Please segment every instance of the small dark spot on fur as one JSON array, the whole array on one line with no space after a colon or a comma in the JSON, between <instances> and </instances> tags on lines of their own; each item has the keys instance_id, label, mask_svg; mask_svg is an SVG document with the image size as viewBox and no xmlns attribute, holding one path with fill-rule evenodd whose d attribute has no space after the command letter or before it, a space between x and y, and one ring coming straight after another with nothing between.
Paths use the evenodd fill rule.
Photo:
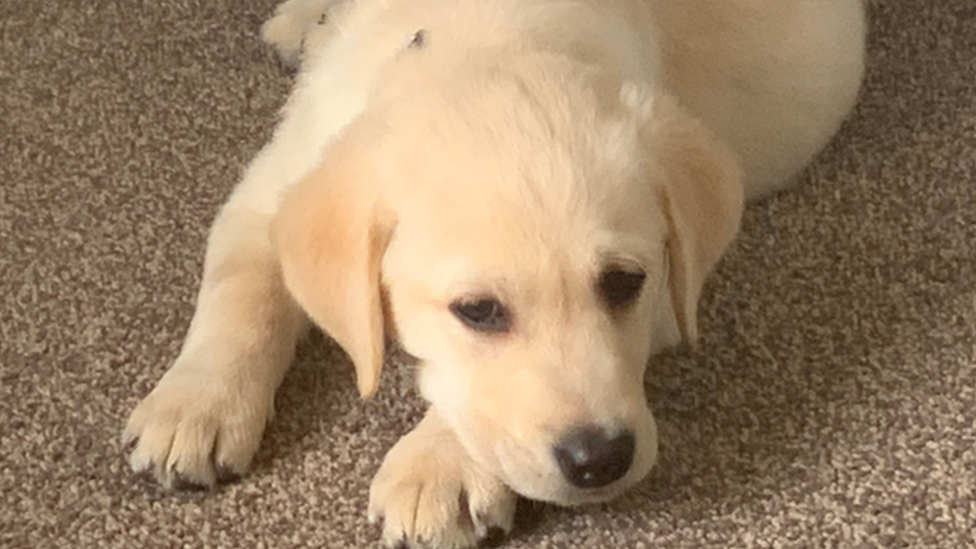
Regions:
<instances>
[{"instance_id":1,"label":"small dark spot on fur","mask_svg":"<svg viewBox=\"0 0 976 549\"><path fill-rule=\"evenodd\" d=\"M426 46L427 38L427 30L421 29L416 31L408 45L409 48L416 49L421 49Z\"/></svg>"}]
</instances>

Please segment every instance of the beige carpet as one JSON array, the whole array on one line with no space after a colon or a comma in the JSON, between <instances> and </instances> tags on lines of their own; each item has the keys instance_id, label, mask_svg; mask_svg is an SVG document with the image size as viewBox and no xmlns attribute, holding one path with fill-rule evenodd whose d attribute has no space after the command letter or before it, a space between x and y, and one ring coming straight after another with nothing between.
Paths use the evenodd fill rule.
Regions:
<instances>
[{"instance_id":1,"label":"beige carpet","mask_svg":"<svg viewBox=\"0 0 976 549\"><path fill-rule=\"evenodd\" d=\"M421 409L405 369L388 371L378 399L358 403L349 364L322 336L311 338L279 394L278 411L249 477L212 495L168 495L132 477L120 452L119 433L126 415L174 359L191 315L207 227L248 160L268 136L290 80L255 36L258 25L273 10L273 0L3 0L0 4L0 505L0 546L6 549L216 547L374 547L379 533L364 520L368 483L386 449L417 420ZM976 4L972 0L879 0L872 2L870 68L861 105L840 136L808 172L800 189L749 208L744 233L710 284L702 310L705 341L698 352L655 359L646 385L664 433L663 462L650 479L614 505L570 510L523 504L516 533L503 547L602 548L774 547L787 548L924 547L950 549L976 545Z\"/></svg>"}]
</instances>

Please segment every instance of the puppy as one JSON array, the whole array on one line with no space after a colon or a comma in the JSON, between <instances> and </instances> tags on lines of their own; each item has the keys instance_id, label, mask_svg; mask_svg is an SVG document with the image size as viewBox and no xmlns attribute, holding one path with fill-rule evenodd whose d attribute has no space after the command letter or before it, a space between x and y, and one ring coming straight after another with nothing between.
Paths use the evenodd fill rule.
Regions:
<instances>
[{"instance_id":1,"label":"puppy","mask_svg":"<svg viewBox=\"0 0 976 549\"><path fill-rule=\"evenodd\" d=\"M330 334L350 356L363 397L377 390L386 337L395 337L418 362L418 385L431 407L418 426L393 446L372 483L369 517L383 520L383 541L444 548L472 546L492 528L510 528L517 494L566 506L608 500L642 479L655 464L658 434L641 383L649 356L665 347L697 338L696 309L703 282L736 234L745 198L757 198L784 187L830 138L854 103L863 71L864 26L861 0L289 0L263 28L264 38L303 65L277 130L218 215L209 239L197 309L180 356L133 413L125 430L133 469L150 473L166 487L207 486L236 478L246 470L272 413L274 395L309 319Z\"/></svg>"}]
</instances>

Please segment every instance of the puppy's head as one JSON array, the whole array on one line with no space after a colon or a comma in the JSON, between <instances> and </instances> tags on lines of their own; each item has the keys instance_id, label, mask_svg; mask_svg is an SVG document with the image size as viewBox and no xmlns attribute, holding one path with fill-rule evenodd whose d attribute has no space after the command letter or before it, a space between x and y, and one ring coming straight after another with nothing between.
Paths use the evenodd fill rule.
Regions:
<instances>
[{"instance_id":1,"label":"puppy's head","mask_svg":"<svg viewBox=\"0 0 976 549\"><path fill-rule=\"evenodd\" d=\"M696 335L695 311L703 280L734 236L741 213L742 193L735 161L706 132L668 100L633 86L616 86L581 77L568 86L568 76L539 70L528 77L503 72L455 81L379 108L355 123L326 154L319 168L284 198L274 227L286 284L311 317L343 346L356 366L360 392L369 396L378 385L385 337L394 329L404 349L417 358L420 392L451 425L471 455L518 492L532 498L568 504L608 499L642 478L656 461L657 431L645 397L642 378L651 352Z\"/></svg>"}]
</instances>

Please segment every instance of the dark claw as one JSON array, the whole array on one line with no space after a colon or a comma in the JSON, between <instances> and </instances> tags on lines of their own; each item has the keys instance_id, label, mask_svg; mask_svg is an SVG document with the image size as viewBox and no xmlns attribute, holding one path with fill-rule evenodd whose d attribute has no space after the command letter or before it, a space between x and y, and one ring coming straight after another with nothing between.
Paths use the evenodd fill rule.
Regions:
<instances>
[{"instance_id":1,"label":"dark claw","mask_svg":"<svg viewBox=\"0 0 976 549\"><path fill-rule=\"evenodd\" d=\"M132 452L135 448L139 441L139 437L133 437L133 438L124 443L123 449L122 451L127 454Z\"/></svg>"},{"instance_id":2,"label":"dark claw","mask_svg":"<svg viewBox=\"0 0 976 549\"><path fill-rule=\"evenodd\" d=\"M478 547L481 549L492 549L500 546L505 541L506 535L505 530L499 527L490 527L485 537L479 540Z\"/></svg>"},{"instance_id":3,"label":"dark claw","mask_svg":"<svg viewBox=\"0 0 976 549\"><path fill-rule=\"evenodd\" d=\"M394 549L409 549L409 546L405 537L401 538L397 544Z\"/></svg>"},{"instance_id":4,"label":"dark claw","mask_svg":"<svg viewBox=\"0 0 976 549\"><path fill-rule=\"evenodd\" d=\"M208 489L208 486L202 483L188 479L179 473L174 473L173 489L180 491L203 491Z\"/></svg>"},{"instance_id":5,"label":"dark claw","mask_svg":"<svg viewBox=\"0 0 976 549\"><path fill-rule=\"evenodd\" d=\"M238 482L241 478L241 474L233 470L231 467L224 464L218 464L216 467L216 476L218 484L228 484Z\"/></svg>"},{"instance_id":6,"label":"dark claw","mask_svg":"<svg viewBox=\"0 0 976 549\"><path fill-rule=\"evenodd\" d=\"M148 464L150 465L142 469L134 472L135 477L142 482L155 483L153 472L153 468L152 464Z\"/></svg>"},{"instance_id":7,"label":"dark claw","mask_svg":"<svg viewBox=\"0 0 976 549\"><path fill-rule=\"evenodd\" d=\"M458 506L459 510L458 517L458 524L462 529L471 530L475 529L470 506L469 498L467 492L462 488L458 497Z\"/></svg>"}]
</instances>

